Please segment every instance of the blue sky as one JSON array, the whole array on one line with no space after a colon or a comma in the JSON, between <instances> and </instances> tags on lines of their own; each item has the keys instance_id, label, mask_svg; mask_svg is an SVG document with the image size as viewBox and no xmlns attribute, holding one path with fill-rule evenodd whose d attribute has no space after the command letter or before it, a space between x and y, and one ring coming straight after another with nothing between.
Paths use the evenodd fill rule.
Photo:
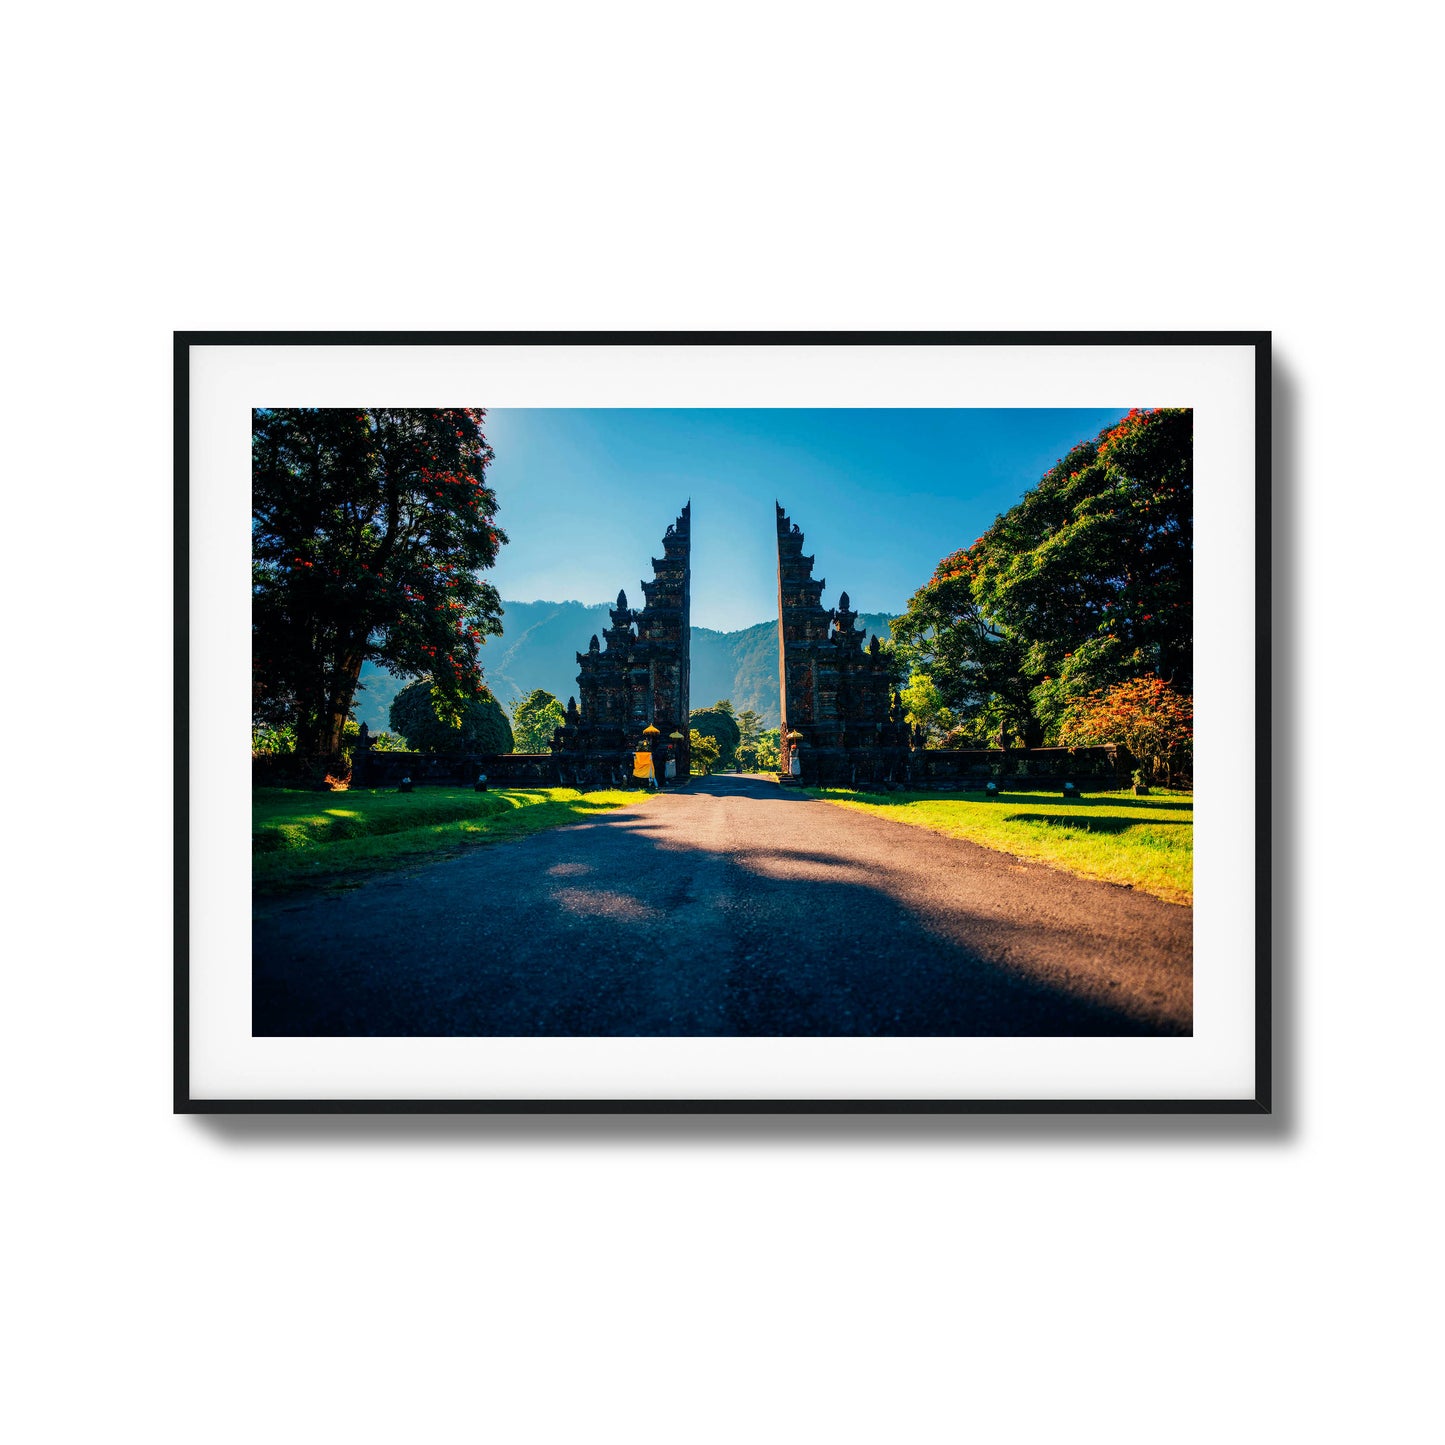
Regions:
<instances>
[{"instance_id":1,"label":"blue sky","mask_svg":"<svg viewBox=\"0 0 1445 1445\"><path fill-rule=\"evenodd\" d=\"M830 607L845 589L858 611L899 613L942 556L973 541L1075 443L1091 437L1126 413L1129 404L1114 409L490 410L485 432L497 455L490 474L500 501L498 519L510 539L490 577L505 599L601 602L625 588L635 606L666 527L689 497L693 505L692 620L697 625L732 631L776 616L775 497L803 530Z\"/></svg>"}]
</instances>

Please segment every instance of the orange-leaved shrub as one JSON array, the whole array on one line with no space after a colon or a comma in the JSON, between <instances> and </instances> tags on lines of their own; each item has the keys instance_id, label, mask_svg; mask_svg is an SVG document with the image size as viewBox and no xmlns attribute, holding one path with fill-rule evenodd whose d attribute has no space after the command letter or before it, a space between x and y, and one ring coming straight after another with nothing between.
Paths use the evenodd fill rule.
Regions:
<instances>
[{"instance_id":1,"label":"orange-leaved shrub","mask_svg":"<svg viewBox=\"0 0 1445 1445\"><path fill-rule=\"evenodd\" d=\"M1151 779L1166 782L1189 776L1192 770L1193 699L1158 676L1140 676L1093 693L1076 706L1060 727L1059 742L1068 746L1121 743Z\"/></svg>"}]
</instances>

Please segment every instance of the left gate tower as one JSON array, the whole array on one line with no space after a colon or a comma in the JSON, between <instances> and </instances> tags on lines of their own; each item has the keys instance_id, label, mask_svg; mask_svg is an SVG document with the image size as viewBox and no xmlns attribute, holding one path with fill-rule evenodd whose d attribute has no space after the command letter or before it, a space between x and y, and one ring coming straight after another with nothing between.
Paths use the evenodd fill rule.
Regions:
<instances>
[{"instance_id":1,"label":"left gate tower","mask_svg":"<svg viewBox=\"0 0 1445 1445\"><path fill-rule=\"evenodd\" d=\"M690 700L690 502L663 536L663 557L652 559L653 580L641 582L645 606L631 609L625 591L619 592L602 644L594 634L587 652L578 652L578 697L568 701L566 725L557 731L554 743L564 775L577 782L623 782L631 776L631 756L649 726L657 728L655 748L660 758L672 758L679 782L688 776Z\"/></svg>"}]
</instances>

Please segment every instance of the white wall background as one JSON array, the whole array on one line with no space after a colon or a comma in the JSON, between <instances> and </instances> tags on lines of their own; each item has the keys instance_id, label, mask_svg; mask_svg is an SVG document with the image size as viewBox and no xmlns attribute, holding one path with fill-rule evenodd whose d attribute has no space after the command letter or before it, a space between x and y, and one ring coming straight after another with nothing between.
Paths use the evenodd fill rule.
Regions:
<instances>
[{"instance_id":1,"label":"white wall background","mask_svg":"<svg viewBox=\"0 0 1445 1445\"><path fill-rule=\"evenodd\" d=\"M950 6L333 7L293 4L239 8L31 7L9 29L5 504L8 959L4 965L7 1387L0 1410L23 1441L652 1441L1410 1439L1425 1434L1440 1278L1429 1176L1440 1021L1437 790L1379 777L1396 744L1436 729L1439 451L1433 78L1419 7L1384 3L1348 19L1293 6L1034 5L1017 17ZM682 328L1275 328L1278 359L1281 1112L1271 1119L1170 1121L209 1123L169 1115L169 331L174 327ZM103 766L113 740L140 766L116 777Z\"/></svg>"}]
</instances>

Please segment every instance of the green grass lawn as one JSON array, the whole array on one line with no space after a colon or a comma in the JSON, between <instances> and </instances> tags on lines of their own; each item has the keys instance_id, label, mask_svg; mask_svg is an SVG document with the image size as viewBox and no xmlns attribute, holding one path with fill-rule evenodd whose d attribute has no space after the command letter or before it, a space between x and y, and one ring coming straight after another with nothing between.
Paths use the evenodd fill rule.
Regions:
<instances>
[{"instance_id":1,"label":"green grass lawn","mask_svg":"<svg viewBox=\"0 0 1445 1445\"><path fill-rule=\"evenodd\" d=\"M823 800L974 842L1090 878L1129 885L1170 902L1192 904L1192 794L1166 793L1140 797L1122 793L1087 795L1076 801L1064 801L1057 792L1009 792L992 801L979 794L937 793L866 794L847 789L807 789L810 794Z\"/></svg>"},{"instance_id":2,"label":"green grass lawn","mask_svg":"<svg viewBox=\"0 0 1445 1445\"><path fill-rule=\"evenodd\" d=\"M582 792L570 787L502 788L479 794L469 788L423 787L410 794L361 790L321 794L311 791L260 788L253 790L253 894L258 897L282 895L299 889L351 887L378 872L448 856L472 845L521 837L552 826L579 821L618 806L643 800L645 794L618 790Z\"/></svg>"}]
</instances>

